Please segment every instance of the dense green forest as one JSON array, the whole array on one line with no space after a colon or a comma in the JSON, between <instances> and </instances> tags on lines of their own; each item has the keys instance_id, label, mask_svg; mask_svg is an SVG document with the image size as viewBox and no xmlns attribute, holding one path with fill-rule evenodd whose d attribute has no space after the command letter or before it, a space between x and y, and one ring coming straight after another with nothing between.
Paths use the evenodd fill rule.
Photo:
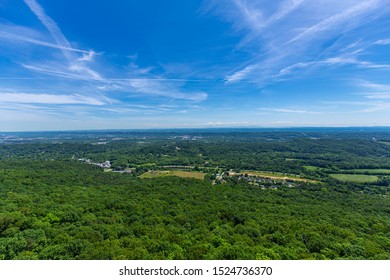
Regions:
<instances>
[{"instance_id":1,"label":"dense green forest","mask_svg":"<svg viewBox=\"0 0 390 280\"><path fill-rule=\"evenodd\" d=\"M3 134L0 139L0 259L390 259L390 132L382 131L318 131L194 131L118 133L84 133L16 135ZM204 180L175 176L166 170L187 171L176 174L205 173ZM108 167L101 164L109 161Z\"/></svg>"}]
</instances>

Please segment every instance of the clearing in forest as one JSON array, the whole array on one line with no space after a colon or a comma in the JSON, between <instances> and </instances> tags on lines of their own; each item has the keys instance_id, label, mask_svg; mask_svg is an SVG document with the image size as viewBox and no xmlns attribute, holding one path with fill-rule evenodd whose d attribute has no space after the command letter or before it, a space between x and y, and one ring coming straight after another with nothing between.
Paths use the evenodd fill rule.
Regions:
<instances>
[{"instance_id":1,"label":"clearing in forest","mask_svg":"<svg viewBox=\"0 0 390 280\"><path fill-rule=\"evenodd\" d=\"M318 181L308 179L300 177L296 175L280 173L276 172L257 171L243 170L245 171L241 171L241 173L233 173L231 172L228 174L233 175L243 175L247 174L248 176L259 177L265 178L273 180L285 180L301 182L314 183L318 183Z\"/></svg>"},{"instance_id":2,"label":"clearing in forest","mask_svg":"<svg viewBox=\"0 0 390 280\"><path fill-rule=\"evenodd\" d=\"M348 170L343 170L343 172L348 173L353 173L366 174L383 175L389 175L390 173L390 169L352 169Z\"/></svg>"},{"instance_id":3,"label":"clearing in forest","mask_svg":"<svg viewBox=\"0 0 390 280\"><path fill-rule=\"evenodd\" d=\"M207 173L197 172L184 171L174 170L154 170L156 171L151 171L144 173L139 177L143 179L147 178L151 178L169 176L175 176L187 178L193 178L203 180L206 174Z\"/></svg>"},{"instance_id":4,"label":"clearing in forest","mask_svg":"<svg viewBox=\"0 0 390 280\"><path fill-rule=\"evenodd\" d=\"M369 175L353 174L329 174L330 177L336 179L340 181L348 182L361 183L373 183L377 181L378 181L378 177L373 175Z\"/></svg>"}]
</instances>

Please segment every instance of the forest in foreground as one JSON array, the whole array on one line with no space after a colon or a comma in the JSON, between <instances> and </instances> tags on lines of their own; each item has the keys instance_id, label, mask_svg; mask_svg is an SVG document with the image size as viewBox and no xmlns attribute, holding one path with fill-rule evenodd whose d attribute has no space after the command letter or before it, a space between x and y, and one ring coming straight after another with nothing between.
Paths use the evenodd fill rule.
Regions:
<instances>
[{"instance_id":1,"label":"forest in foreground","mask_svg":"<svg viewBox=\"0 0 390 280\"><path fill-rule=\"evenodd\" d=\"M382 131L355 132L325 131L302 132L290 131L198 132L179 131L168 133L109 133L53 135L1 135L0 143L0 259L251 259L390 259L390 144L390 132Z\"/></svg>"}]
</instances>

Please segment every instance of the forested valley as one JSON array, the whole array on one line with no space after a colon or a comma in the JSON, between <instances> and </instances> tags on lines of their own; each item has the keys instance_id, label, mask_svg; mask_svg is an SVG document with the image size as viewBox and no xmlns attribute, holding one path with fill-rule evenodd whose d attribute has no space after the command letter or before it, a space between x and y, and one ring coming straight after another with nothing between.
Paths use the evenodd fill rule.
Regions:
<instances>
[{"instance_id":1,"label":"forested valley","mask_svg":"<svg viewBox=\"0 0 390 280\"><path fill-rule=\"evenodd\" d=\"M311 129L295 130L247 130L132 131L45 133L0 133L0 260L25 259L143 259L346 259L390 259L390 130L346 130Z\"/></svg>"}]
</instances>

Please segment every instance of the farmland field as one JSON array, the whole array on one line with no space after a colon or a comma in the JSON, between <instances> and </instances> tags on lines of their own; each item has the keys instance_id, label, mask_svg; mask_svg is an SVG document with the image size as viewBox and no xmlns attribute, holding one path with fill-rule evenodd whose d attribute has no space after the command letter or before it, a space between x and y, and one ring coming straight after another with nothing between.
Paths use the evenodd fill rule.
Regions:
<instances>
[{"instance_id":1,"label":"farmland field","mask_svg":"<svg viewBox=\"0 0 390 280\"><path fill-rule=\"evenodd\" d=\"M315 166L306 165L302 167L306 168L304 169L310 171L315 171L320 170L320 168Z\"/></svg>"},{"instance_id":2,"label":"farmland field","mask_svg":"<svg viewBox=\"0 0 390 280\"><path fill-rule=\"evenodd\" d=\"M140 176L141 179L150 178L160 177L171 176L176 176L186 178L193 178L203 180L205 175L207 174L199 172L180 171L176 170L162 171L157 171L147 172L141 175Z\"/></svg>"},{"instance_id":3,"label":"farmland field","mask_svg":"<svg viewBox=\"0 0 390 280\"><path fill-rule=\"evenodd\" d=\"M373 183L377 181L378 181L378 177L373 175L347 174L329 174L329 176L340 181L348 182L363 183Z\"/></svg>"},{"instance_id":4,"label":"farmland field","mask_svg":"<svg viewBox=\"0 0 390 280\"><path fill-rule=\"evenodd\" d=\"M345 171L347 174L347 172L357 173L364 174L362 173L369 174L375 174L379 175L384 174L390 174L390 169L352 169L352 170L343 170L343 172Z\"/></svg>"},{"instance_id":5,"label":"farmland field","mask_svg":"<svg viewBox=\"0 0 390 280\"><path fill-rule=\"evenodd\" d=\"M241 174L247 174L250 176L256 176L261 177L278 180L288 180L295 181L306 182L317 183L317 181L307 179L299 177L300 176L289 174L285 174L277 172L270 172L258 171L254 171L245 170L241 172L243 173Z\"/></svg>"}]
</instances>

